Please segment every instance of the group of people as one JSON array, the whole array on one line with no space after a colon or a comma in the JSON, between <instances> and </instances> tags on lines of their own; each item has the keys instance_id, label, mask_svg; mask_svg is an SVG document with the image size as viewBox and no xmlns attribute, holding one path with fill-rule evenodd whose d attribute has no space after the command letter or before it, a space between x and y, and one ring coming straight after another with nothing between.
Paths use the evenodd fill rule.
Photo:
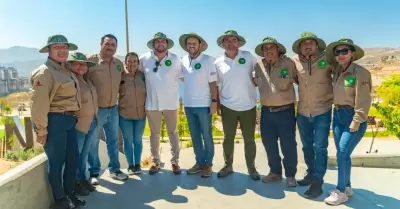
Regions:
<instances>
[{"instance_id":1,"label":"group of people","mask_svg":"<svg viewBox=\"0 0 400 209\"><path fill-rule=\"evenodd\" d=\"M54 209L78 208L86 204L75 195L88 195L99 183L100 166L99 151L100 131L104 132L109 160L108 166L110 177L116 180L126 180L128 175L141 174L142 139L147 120L151 131L150 142L152 161L149 173L154 174L160 171L160 133L162 116L165 119L172 156L170 160L173 174L181 174L179 163L179 139L177 133L177 111L179 103L179 81L184 83L183 101L195 155L194 166L186 170L187 174L201 173L204 178L212 176L214 149L212 130L212 115L216 113L221 115L224 134L223 149L225 164L217 174L220 179L233 173L234 140L239 122L244 141L246 162L250 179L261 180L255 166L256 148L255 138L257 87L260 93L261 109L261 137L268 157L269 173L261 179L265 183L279 181L283 179L282 164L285 170L287 187L310 186L304 195L311 200L323 194L322 187L327 167L327 149L332 117L334 139L337 150L338 172L338 183L336 189L329 192L325 202L331 205L338 205L347 201L352 194L350 178L351 162L350 155L366 131L368 113L371 103L371 76L369 71L353 62L364 56L363 50L350 39L341 39L326 46L324 41L311 32L303 32L291 47L296 56L289 59L286 55L286 48L274 38L266 36L254 50L260 58L240 49L247 41L234 30L228 30L217 39L217 44L226 51L218 59L205 54L208 44L202 37L195 33L183 34L179 39L179 44L188 54L181 58L170 51L175 42L160 31L146 44L151 51L140 56L133 52L127 53L124 63L114 56L118 45L117 38L110 33L102 37L100 53L87 56L75 50L79 48L62 35L52 35L40 52L49 54L46 63L33 71L31 77L32 89L31 114L38 142L44 145L49 164L48 178L55 202ZM299 129L307 171L306 175L302 180L296 181L297 163L296 123ZM126 172L121 172L119 158L119 128L123 137L123 149L129 166ZM294 84L298 85L299 100L296 104ZM278 139L283 156L283 161L279 153Z\"/></svg>"}]
</instances>

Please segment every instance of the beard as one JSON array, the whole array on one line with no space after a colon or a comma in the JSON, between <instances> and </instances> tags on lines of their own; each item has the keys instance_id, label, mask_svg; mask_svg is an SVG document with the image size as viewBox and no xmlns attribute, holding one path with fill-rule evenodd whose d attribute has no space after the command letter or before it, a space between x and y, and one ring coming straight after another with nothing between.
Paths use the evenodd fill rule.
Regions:
<instances>
[{"instance_id":1,"label":"beard","mask_svg":"<svg viewBox=\"0 0 400 209\"><path fill-rule=\"evenodd\" d=\"M159 53L163 53L167 51L167 49L165 48L160 49L156 48L154 50Z\"/></svg>"}]
</instances>

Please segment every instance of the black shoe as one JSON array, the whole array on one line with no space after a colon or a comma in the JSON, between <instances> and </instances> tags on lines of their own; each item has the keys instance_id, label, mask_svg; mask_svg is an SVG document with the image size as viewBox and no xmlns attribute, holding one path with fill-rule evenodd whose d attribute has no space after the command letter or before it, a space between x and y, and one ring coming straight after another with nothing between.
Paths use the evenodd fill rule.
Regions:
<instances>
[{"instance_id":1,"label":"black shoe","mask_svg":"<svg viewBox=\"0 0 400 209\"><path fill-rule=\"evenodd\" d=\"M134 166L132 165L130 165L127 170L127 174L130 175L134 175L135 174L134 171Z\"/></svg>"},{"instance_id":2,"label":"black shoe","mask_svg":"<svg viewBox=\"0 0 400 209\"><path fill-rule=\"evenodd\" d=\"M85 201L80 199L74 195L70 195L69 194L68 199L70 199L75 207L73 208L80 208L85 206L86 204L86 202Z\"/></svg>"},{"instance_id":3,"label":"black shoe","mask_svg":"<svg viewBox=\"0 0 400 209\"><path fill-rule=\"evenodd\" d=\"M85 196L89 195L90 191L89 193L89 190L84 187L81 183L82 182L77 182L75 185L75 190L74 188L75 194L76 194L80 196Z\"/></svg>"},{"instance_id":4,"label":"black shoe","mask_svg":"<svg viewBox=\"0 0 400 209\"><path fill-rule=\"evenodd\" d=\"M129 178L128 175L127 175L121 171L119 170L118 170L114 172L110 172L110 177L115 180L119 180L121 181L125 180Z\"/></svg>"},{"instance_id":5,"label":"black shoe","mask_svg":"<svg viewBox=\"0 0 400 209\"><path fill-rule=\"evenodd\" d=\"M313 180L313 175L309 173L303 178L303 179L297 182L299 186L308 186L312 184Z\"/></svg>"},{"instance_id":6,"label":"black shoe","mask_svg":"<svg viewBox=\"0 0 400 209\"><path fill-rule=\"evenodd\" d=\"M133 173L137 175L140 174L141 174L141 168L140 164L138 164L134 166Z\"/></svg>"},{"instance_id":7,"label":"black shoe","mask_svg":"<svg viewBox=\"0 0 400 209\"><path fill-rule=\"evenodd\" d=\"M314 181L309 188L304 194L305 197L309 199L314 199L320 196L323 192L322 188L323 182L324 181Z\"/></svg>"},{"instance_id":8,"label":"black shoe","mask_svg":"<svg viewBox=\"0 0 400 209\"><path fill-rule=\"evenodd\" d=\"M76 207L73 203L69 198L66 197L61 199L55 200L55 201L52 207L52 209L76 209Z\"/></svg>"},{"instance_id":9,"label":"black shoe","mask_svg":"<svg viewBox=\"0 0 400 209\"><path fill-rule=\"evenodd\" d=\"M92 192L96 190L96 187L94 186L90 183L89 182L88 180L82 180L81 182L80 180L80 184L90 192Z\"/></svg>"}]
</instances>

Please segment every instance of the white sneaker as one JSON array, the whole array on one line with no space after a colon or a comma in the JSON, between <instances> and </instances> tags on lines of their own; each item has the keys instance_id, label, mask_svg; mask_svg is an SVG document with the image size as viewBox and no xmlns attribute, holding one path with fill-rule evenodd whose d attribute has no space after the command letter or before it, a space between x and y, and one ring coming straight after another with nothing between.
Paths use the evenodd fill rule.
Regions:
<instances>
[{"instance_id":1,"label":"white sneaker","mask_svg":"<svg viewBox=\"0 0 400 209\"><path fill-rule=\"evenodd\" d=\"M99 185L98 177L90 177L89 182L93 185L95 185L93 186Z\"/></svg>"},{"instance_id":2,"label":"white sneaker","mask_svg":"<svg viewBox=\"0 0 400 209\"><path fill-rule=\"evenodd\" d=\"M347 196L348 197L352 197L353 196L353 192L351 187L346 187L345 189L345 193ZM330 194L336 190L332 190L328 192L328 195L332 195Z\"/></svg>"},{"instance_id":3,"label":"white sneaker","mask_svg":"<svg viewBox=\"0 0 400 209\"><path fill-rule=\"evenodd\" d=\"M332 191L329 197L328 197L324 200L326 204L335 206L339 205L348 201L348 198L346 194L339 191L340 190L334 190L336 191Z\"/></svg>"}]
</instances>

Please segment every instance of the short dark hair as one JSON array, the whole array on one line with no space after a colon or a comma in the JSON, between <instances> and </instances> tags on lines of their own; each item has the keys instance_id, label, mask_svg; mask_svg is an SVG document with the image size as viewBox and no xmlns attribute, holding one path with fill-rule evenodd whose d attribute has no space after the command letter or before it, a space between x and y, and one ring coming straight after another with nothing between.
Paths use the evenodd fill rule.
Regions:
<instances>
[{"instance_id":1,"label":"short dark hair","mask_svg":"<svg viewBox=\"0 0 400 209\"><path fill-rule=\"evenodd\" d=\"M134 52L128 52L125 57L125 61L124 62L126 63L128 57L131 56L137 56L135 57L139 58L138 54Z\"/></svg>"},{"instance_id":2,"label":"short dark hair","mask_svg":"<svg viewBox=\"0 0 400 209\"><path fill-rule=\"evenodd\" d=\"M118 45L118 41L116 37L112 34L105 34L107 35L102 36L101 40L101 44L103 44L105 38L110 38L115 40Z\"/></svg>"}]
</instances>

